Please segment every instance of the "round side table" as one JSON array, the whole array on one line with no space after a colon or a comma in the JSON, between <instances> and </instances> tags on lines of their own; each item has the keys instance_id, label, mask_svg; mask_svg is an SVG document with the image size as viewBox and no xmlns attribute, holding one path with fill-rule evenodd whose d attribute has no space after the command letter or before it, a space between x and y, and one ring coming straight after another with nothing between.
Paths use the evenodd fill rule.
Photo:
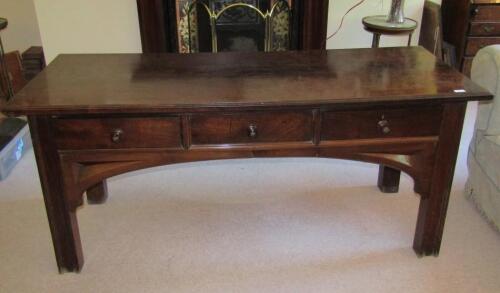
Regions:
<instances>
[{"instance_id":1,"label":"round side table","mask_svg":"<svg viewBox=\"0 0 500 293\"><path fill-rule=\"evenodd\" d=\"M409 35L408 46L411 46L411 41L412 35L417 26L418 22L414 20L406 17L404 23L395 23L387 22L387 15L377 15L375 16L368 16L363 18L362 22L366 31L373 33L372 48L376 48L379 47L380 36L384 34L387 35Z\"/></svg>"}]
</instances>

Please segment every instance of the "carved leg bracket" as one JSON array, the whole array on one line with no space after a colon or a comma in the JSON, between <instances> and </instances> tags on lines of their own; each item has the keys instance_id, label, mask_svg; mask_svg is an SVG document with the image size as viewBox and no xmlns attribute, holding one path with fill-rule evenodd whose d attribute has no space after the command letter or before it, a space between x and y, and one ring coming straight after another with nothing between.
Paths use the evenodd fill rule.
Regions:
<instances>
[{"instance_id":1,"label":"carved leg bracket","mask_svg":"<svg viewBox=\"0 0 500 293\"><path fill-rule=\"evenodd\" d=\"M107 184L105 180L104 180L99 183L95 185L88 189L86 193L87 195L87 202L90 204L100 204L105 203L108 197L108 193Z\"/></svg>"}]
</instances>

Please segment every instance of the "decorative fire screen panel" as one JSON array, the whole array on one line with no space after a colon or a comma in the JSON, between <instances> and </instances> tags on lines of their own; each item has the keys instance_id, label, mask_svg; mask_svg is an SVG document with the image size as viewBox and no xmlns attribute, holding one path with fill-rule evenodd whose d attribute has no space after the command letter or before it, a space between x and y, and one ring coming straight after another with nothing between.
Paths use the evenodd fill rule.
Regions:
<instances>
[{"instance_id":1,"label":"decorative fire screen panel","mask_svg":"<svg viewBox=\"0 0 500 293\"><path fill-rule=\"evenodd\" d=\"M252 50L258 47L265 51L284 51L290 48L291 40L290 28L292 0L176 0L177 23L179 48L180 53L200 52L206 46L203 42L208 41L209 51L215 52L229 50ZM252 41L260 44L251 44ZM250 31L252 36L247 36Z\"/></svg>"},{"instance_id":2,"label":"decorative fire screen panel","mask_svg":"<svg viewBox=\"0 0 500 293\"><path fill-rule=\"evenodd\" d=\"M292 0L287 1L273 1L273 5L276 5L274 14L271 19L271 26L272 30L271 41L271 51L285 51L289 49L291 44L291 10Z\"/></svg>"},{"instance_id":3,"label":"decorative fire screen panel","mask_svg":"<svg viewBox=\"0 0 500 293\"><path fill-rule=\"evenodd\" d=\"M196 10L192 10L190 17L188 18L188 11L192 0L176 0L176 12L177 24L178 46L180 53L189 53L191 49L191 51L198 52L197 27L197 17ZM191 21L191 25L188 25L188 19ZM191 29L191 32L187 31Z\"/></svg>"},{"instance_id":4,"label":"decorative fire screen panel","mask_svg":"<svg viewBox=\"0 0 500 293\"><path fill-rule=\"evenodd\" d=\"M235 9L231 9L222 14L217 21L217 25L222 25L227 24L232 25L259 24L261 21L261 19L256 11L250 9L240 8ZM250 5L259 8L259 1L255 0L214 0L210 2L212 11L220 11L230 5L235 4L241 3Z\"/></svg>"}]
</instances>

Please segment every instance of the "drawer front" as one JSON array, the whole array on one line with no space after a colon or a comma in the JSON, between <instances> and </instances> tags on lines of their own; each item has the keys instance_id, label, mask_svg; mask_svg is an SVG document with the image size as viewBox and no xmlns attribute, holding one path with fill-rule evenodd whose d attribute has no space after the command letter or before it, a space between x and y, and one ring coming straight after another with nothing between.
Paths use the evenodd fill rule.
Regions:
<instances>
[{"instance_id":1,"label":"drawer front","mask_svg":"<svg viewBox=\"0 0 500 293\"><path fill-rule=\"evenodd\" d=\"M413 108L395 109L368 110L334 111L323 113L322 121L321 136L321 140L338 140L359 139L382 138L405 137L432 136L438 135L440 126L442 108L439 106L414 109Z\"/></svg>"},{"instance_id":2,"label":"drawer front","mask_svg":"<svg viewBox=\"0 0 500 293\"><path fill-rule=\"evenodd\" d=\"M131 148L150 148L181 147L181 135L180 118L176 117L159 117L157 118L133 118L71 119L62 118L54 120L54 127L56 135L56 142L59 149L108 149Z\"/></svg>"},{"instance_id":3,"label":"drawer front","mask_svg":"<svg viewBox=\"0 0 500 293\"><path fill-rule=\"evenodd\" d=\"M477 5L472 7L473 11L472 12L472 16L471 20L474 21L481 21L485 22L490 21L494 22L499 20L500 18L500 5Z\"/></svg>"},{"instance_id":4,"label":"drawer front","mask_svg":"<svg viewBox=\"0 0 500 293\"><path fill-rule=\"evenodd\" d=\"M311 111L292 111L288 112L265 112L214 114L199 114L191 116L191 140L193 145L210 144L227 144L250 143L277 142L289 142L312 141L313 133L313 120Z\"/></svg>"},{"instance_id":5,"label":"drawer front","mask_svg":"<svg viewBox=\"0 0 500 293\"><path fill-rule=\"evenodd\" d=\"M469 34L472 36L500 36L500 22L496 23L471 23L470 32Z\"/></svg>"},{"instance_id":6,"label":"drawer front","mask_svg":"<svg viewBox=\"0 0 500 293\"><path fill-rule=\"evenodd\" d=\"M474 56L480 49L490 45L499 44L500 44L500 37L469 37L467 41L466 51L466 55L470 56Z\"/></svg>"},{"instance_id":7,"label":"drawer front","mask_svg":"<svg viewBox=\"0 0 500 293\"><path fill-rule=\"evenodd\" d=\"M465 57L463 60L462 68L461 72L465 75L469 77L470 77L472 64L473 58L474 57Z\"/></svg>"}]
</instances>

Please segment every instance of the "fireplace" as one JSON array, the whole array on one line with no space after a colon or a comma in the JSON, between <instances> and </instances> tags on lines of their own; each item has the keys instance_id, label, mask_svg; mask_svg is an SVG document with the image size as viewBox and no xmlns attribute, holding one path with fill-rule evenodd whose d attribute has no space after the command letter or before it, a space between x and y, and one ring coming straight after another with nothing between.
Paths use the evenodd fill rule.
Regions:
<instances>
[{"instance_id":1,"label":"fireplace","mask_svg":"<svg viewBox=\"0 0 500 293\"><path fill-rule=\"evenodd\" d=\"M179 52L183 53L194 52L251 51L275 51L301 49L324 49L325 43L328 8L328 0L197 0L197 4L193 4L193 0L137 0L143 52ZM234 7L227 7L236 4L242 6ZM210 16L219 13L217 18Z\"/></svg>"},{"instance_id":2,"label":"fireplace","mask_svg":"<svg viewBox=\"0 0 500 293\"><path fill-rule=\"evenodd\" d=\"M234 51L280 51L289 50L291 46L292 14L292 0L176 0L176 22L179 53Z\"/></svg>"}]
</instances>

